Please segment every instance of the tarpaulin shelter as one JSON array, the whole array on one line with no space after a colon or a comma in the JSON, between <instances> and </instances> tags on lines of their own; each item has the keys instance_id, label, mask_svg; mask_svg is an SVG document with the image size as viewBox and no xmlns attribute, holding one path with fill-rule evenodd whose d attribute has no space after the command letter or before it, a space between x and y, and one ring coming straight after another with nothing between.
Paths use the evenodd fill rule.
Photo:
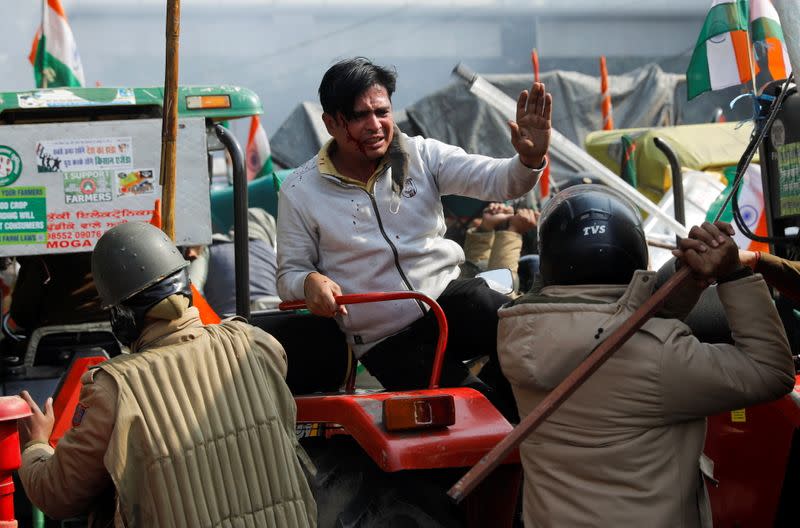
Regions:
<instances>
[{"instance_id":1,"label":"tarpaulin shelter","mask_svg":"<svg viewBox=\"0 0 800 528\"><path fill-rule=\"evenodd\" d=\"M615 173L619 173L622 154L622 137L627 136L633 139L636 146L634 156L639 190L657 203L666 191L672 187L672 176L670 166L666 157L655 145L653 139L659 137L666 141L675 152L682 168L704 171L722 172L723 167L736 165L749 140L752 129L752 123L741 124L733 123L713 123L670 127L625 129L610 131L598 131L588 134L585 141L585 148L591 155Z\"/></svg>"}]
</instances>

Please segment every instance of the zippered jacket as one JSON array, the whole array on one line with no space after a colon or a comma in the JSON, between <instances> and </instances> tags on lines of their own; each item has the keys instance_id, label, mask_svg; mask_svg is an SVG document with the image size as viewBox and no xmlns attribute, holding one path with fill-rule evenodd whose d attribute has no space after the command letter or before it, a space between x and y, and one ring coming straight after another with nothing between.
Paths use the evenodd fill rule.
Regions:
<instances>
[{"instance_id":1,"label":"zippered jacket","mask_svg":"<svg viewBox=\"0 0 800 528\"><path fill-rule=\"evenodd\" d=\"M337 282L345 294L388 291L417 290L435 299L459 273L458 265L464 261L464 252L456 242L444 238L446 228L440 196L456 194L495 202L520 197L534 186L542 169L532 170L522 164L518 157L503 159L467 154L463 149L434 140L407 136L396 129L393 142L379 171L365 187L341 178L324 168L333 164L326 160L329 144L285 180L281 186L278 211L278 293L284 301L304 298L304 281L309 273L317 271ZM347 316L336 317L358 357L382 339L401 330L423 315L425 307L412 300L350 305Z\"/></svg>"}]
</instances>

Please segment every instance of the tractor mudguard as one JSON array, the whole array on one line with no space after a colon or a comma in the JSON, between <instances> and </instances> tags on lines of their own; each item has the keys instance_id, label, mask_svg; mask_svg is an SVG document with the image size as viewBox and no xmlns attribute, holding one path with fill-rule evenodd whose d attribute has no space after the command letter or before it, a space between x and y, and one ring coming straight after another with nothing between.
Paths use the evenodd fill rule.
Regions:
<instances>
[{"instance_id":1,"label":"tractor mudguard","mask_svg":"<svg viewBox=\"0 0 800 528\"><path fill-rule=\"evenodd\" d=\"M473 465L512 430L512 426L480 392L468 388L450 388L446 389L430 389L397 393L390 392L310 395L296 397L298 431L312 431L314 435L335 433L340 426L344 434L350 435L382 470L389 472L404 470L468 467ZM407 397L432 395L452 395L455 403L455 423L447 427L433 429L392 432L387 431L383 423L383 401L398 396ZM519 463L519 455L516 451L505 463Z\"/></svg>"},{"instance_id":2,"label":"tractor mudguard","mask_svg":"<svg viewBox=\"0 0 800 528\"><path fill-rule=\"evenodd\" d=\"M704 454L713 461L714 483L707 486L712 508L714 526L797 526L796 494L799 486L797 470L800 463L800 375L793 392L776 401L720 414L709 418Z\"/></svg>"}]
</instances>

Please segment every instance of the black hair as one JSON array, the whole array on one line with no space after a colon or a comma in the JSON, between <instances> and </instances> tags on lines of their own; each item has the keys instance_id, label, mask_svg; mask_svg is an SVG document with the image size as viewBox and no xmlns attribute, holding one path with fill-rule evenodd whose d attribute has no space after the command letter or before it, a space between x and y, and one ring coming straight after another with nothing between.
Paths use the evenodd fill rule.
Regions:
<instances>
[{"instance_id":1,"label":"black hair","mask_svg":"<svg viewBox=\"0 0 800 528\"><path fill-rule=\"evenodd\" d=\"M356 98L374 85L381 85L386 89L390 101L396 87L396 70L376 65L363 56L339 61L327 70L323 77L318 90L321 104L324 112L332 116L342 113L347 120L352 119L354 115L354 107Z\"/></svg>"}]
</instances>

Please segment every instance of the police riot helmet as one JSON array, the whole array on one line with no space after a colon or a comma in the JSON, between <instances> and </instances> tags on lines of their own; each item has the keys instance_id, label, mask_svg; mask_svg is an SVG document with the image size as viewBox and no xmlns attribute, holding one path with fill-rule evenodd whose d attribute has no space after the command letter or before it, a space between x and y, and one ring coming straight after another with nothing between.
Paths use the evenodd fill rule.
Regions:
<instances>
[{"instance_id":1,"label":"police riot helmet","mask_svg":"<svg viewBox=\"0 0 800 528\"><path fill-rule=\"evenodd\" d=\"M127 222L111 228L98 240L92 255L92 271L96 287L104 307L116 306L181 270L187 267L189 263L183 257L170 238L161 230L150 224L142 222Z\"/></svg>"},{"instance_id":2,"label":"police riot helmet","mask_svg":"<svg viewBox=\"0 0 800 528\"><path fill-rule=\"evenodd\" d=\"M635 270L648 268L648 252L640 212L619 193L603 185L584 184L571 187L554 196L543 209L538 226L538 240L540 259L540 271L544 285L607 284L625 284L629 282Z\"/></svg>"}]
</instances>

